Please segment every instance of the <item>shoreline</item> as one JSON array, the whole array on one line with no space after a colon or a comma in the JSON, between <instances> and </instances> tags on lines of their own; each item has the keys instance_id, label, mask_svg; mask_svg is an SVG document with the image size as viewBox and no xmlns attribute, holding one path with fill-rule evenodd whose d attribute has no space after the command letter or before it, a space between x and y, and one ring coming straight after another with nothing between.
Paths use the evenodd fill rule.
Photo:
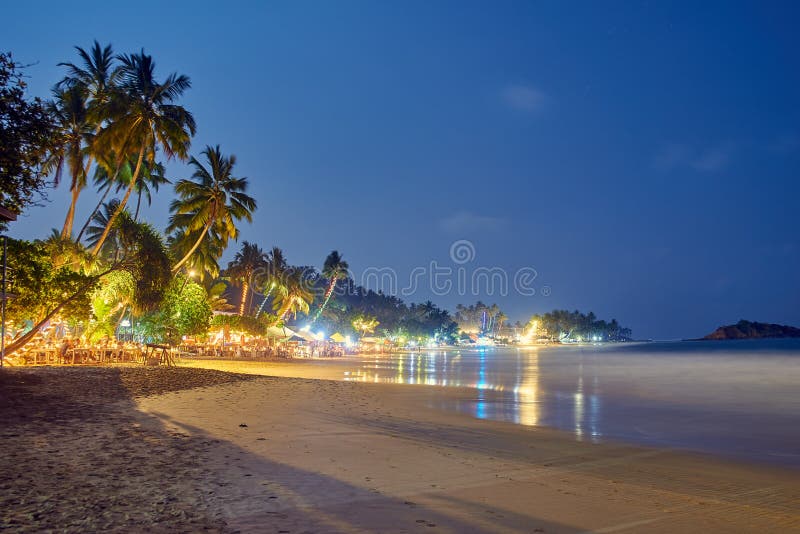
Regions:
<instances>
[{"instance_id":1,"label":"shoreline","mask_svg":"<svg viewBox=\"0 0 800 534\"><path fill-rule=\"evenodd\" d=\"M590 400L591 389L581 399L582 403L573 405L572 391L566 389L567 398L537 379L518 392L493 382L491 374L483 387L475 383L478 375L471 375L469 380L443 381L441 377L432 381L410 375L396 379L393 374L370 374L373 366L384 369L392 356L383 355L375 357L348 357L341 359L275 361L229 360L184 360L181 365L256 375L362 383L400 384L403 388L422 384L428 388L452 390L449 394L429 393L420 394L445 399L438 402L437 409L478 419L500 421L518 425L560 431L568 439L601 443L616 443L697 453L731 461L782 467L798 471L800 464L791 444L795 431L780 430L781 419L775 414L770 425L760 426L766 433L757 439L750 439L733 425L754 423L759 410L753 402L748 410L741 410L730 416L715 413L713 405L696 404L699 400L688 396L678 399L668 397L670 389L649 387L647 395L630 395L621 389L614 395L610 389L604 392L606 396L596 401ZM592 423L576 427L574 422L590 416L587 411L577 415L574 411L590 402L602 403L607 416L595 427ZM692 421L696 428L694 434L684 433L679 418ZM541 397L537 394L543 387L546 391ZM783 417L787 425L792 419ZM723 401L719 409L726 409ZM634 413L635 419L627 420Z\"/></svg>"},{"instance_id":2,"label":"shoreline","mask_svg":"<svg viewBox=\"0 0 800 534\"><path fill-rule=\"evenodd\" d=\"M159 418L168 428L206 436L223 444L210 456L217 505L222 509L230 527L246 532L260 529L270 518L278 529L294 531L406 531L435 526L450 532L551 532L620 531L672 532L682 530L730 531L783 532L800 527L800 514L792 507L800 493L797 475L775 467L718 459L707 455L613 443L578 442L561 431L479 419L437 409L436 403L465 393L454 388L360 383L302 378L266 377L213 389L197 394L186 391L141 400L140 409Z\"/></svg>"},{"instance_id":3,"label":"shoreline","mask_svg":"<svg viewBox=\"0 0 800 534\"><path fill-rule=\"evenodd\" d=\"M28 368L0 373L3 383L3 447L14 452L2 460L3 525L17 531L119 529L324 532L361 531L406 532L434 528L448 532L650 532L699 531L784 532L800 529L800 483L796 473L777 468L719 459L705 455L614 443L577 442L561 431L479 419L438 409L436 404L464 393L453 388L347 382L320 379L237 375L200 369L92 368Z\"/></svg>"}]
</instances>

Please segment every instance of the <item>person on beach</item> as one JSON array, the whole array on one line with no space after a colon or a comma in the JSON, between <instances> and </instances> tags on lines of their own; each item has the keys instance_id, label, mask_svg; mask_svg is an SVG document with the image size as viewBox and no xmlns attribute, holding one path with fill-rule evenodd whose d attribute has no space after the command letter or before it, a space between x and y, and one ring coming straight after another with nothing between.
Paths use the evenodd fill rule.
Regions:
<instances>
[{"instance_id":1,"label":"person on beach","mask_svg":"<svg viewBox=\"0 0 800 534\"><path fill-rule=\"evenodd\" d=\"M66 363L67 354L72 345L71 340L65 337L59 348L59 354L61 363Z\"/></svg>"}]
</instances>

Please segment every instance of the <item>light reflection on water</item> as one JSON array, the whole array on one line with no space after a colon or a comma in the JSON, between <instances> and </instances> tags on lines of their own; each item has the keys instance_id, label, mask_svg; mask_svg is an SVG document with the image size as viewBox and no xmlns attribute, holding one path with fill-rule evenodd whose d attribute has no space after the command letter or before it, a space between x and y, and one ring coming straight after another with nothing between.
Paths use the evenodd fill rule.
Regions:
<instances>
[{"instance_id":1,"label":"light reflection on water","mask_svg":"<svg viewBox=\"0 0 800 534\"><path fill-rule=\"evenodd\" d=\"M471 414L477 418L498 420L531 426L548 426L570 431L579 440L597 441L609 438L750 457L800 466L800 341L784 340L774 342L719 344L692 344L686 343L557 348L502 348L479 350L432 350L413 353L374 356L340 362L344 380L468 388L473 390L455 400L442 401L437 407Z\"/></svg>"},{"instance_id":2,"label":"light reflection on water","mask_svg":"<svg viewBox=\"0 0 800 534\"><path fill-rule=\"evenodd\" d=\"M581 365L573 391L554 390L550 393L557 401L552 414L556 421L543 420L544 392L540 384L539 351L534 348L506 350L487 349L479 350L431 350L423 352L373 356L354 369L344 371L344 380L352 381L475 388L475 397L457 401L454 407L442 406L468 412L478 418L507 421L528 426L552 425L571 428L578 439L601 437L597 422L600 411L600 399L596 394L585 395L583 383L583 369ZM587 397L590 407L588 416L584 404ZM559 409L568 404L569 410ZM597 378L592 383L596 389Z\"/></svg>"}]
</instances>

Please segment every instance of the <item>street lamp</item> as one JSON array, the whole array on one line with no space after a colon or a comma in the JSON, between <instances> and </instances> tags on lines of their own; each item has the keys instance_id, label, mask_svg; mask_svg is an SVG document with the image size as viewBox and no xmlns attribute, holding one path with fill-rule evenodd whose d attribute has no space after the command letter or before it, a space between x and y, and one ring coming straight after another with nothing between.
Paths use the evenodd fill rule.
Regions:
<instances>
[{"instance_id":1,"label":"street lamp","mask_svg":"<svg viewBox=\"0 0 800 534\"><path fill-rule=\"evenodd\" d=\"M190 269L192 270L189 270L179 291L179 296L181 296L186 284L190 278L194 278L196 276L196 272L194 269Z\"/></svg>"}]
</instances>

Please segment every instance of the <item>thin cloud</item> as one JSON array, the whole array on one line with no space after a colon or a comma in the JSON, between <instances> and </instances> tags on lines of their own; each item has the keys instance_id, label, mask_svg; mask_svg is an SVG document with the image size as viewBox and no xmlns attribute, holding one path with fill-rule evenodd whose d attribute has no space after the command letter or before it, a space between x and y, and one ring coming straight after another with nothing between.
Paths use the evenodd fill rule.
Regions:
<instances>
[{"instance_id":1,"label":"thin cloud","mask_svg":"<svg viewBox=\"0 0 800 534\"><path fill-rule=\"evenodd\" d=\"M462 211L453 214L439 221L439 228L446 233L453 234L462 234L470 232L483 231L496 231L500 230L506 225L507 221L505 218L481 215L466 211Z\"/></svg>"},{"instance_id":2,"label":"thin cloud","mask_svg":"<svg viewBox=\"0 0 800 534\"><path fill-rule=\"evenodd\" d=\"M512 108L527 112L532 112L540 110L543 106L546 100L545 94L533 86L527 85L512 84L505 87L501 92L501 96L506 105Z\"/></svg>"}]
</instances>

